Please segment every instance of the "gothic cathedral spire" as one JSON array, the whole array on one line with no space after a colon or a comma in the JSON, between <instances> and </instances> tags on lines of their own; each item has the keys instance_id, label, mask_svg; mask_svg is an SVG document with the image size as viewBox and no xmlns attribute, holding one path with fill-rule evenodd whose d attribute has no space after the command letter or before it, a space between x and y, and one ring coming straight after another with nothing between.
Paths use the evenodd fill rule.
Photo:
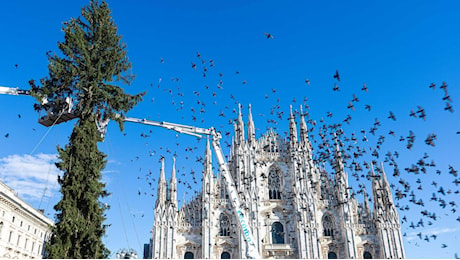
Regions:
<instances>
[{"instance_id":1,"label":"gothic cathedral spire","mask_svg":"<svg viewBox=\"0 0 460 260\"><path fill-rule=\"evenodd\" d=\"M308 150L310 150L310 154L311 152L311 144L309 140L308 134L308 130L305 119L305 116L302 109L302 104L300 107L300 141L302 146Z\"/></svg>"},{"instance_id":2,"label":"gothic cathedral spire","mask_svg":"<svg viewBox=\"0 0 460 260\"><path fill-rule=\"evenodd\" d=\"M159 178L157 194L156 207L160 205L164 206L166 201L166 184L164 168L164 156L163 158L162 156L161 161L160 178Z\"/></svg>"},{"instance_id":3,"label":"gothic cathedral spire","mask_svg":"<svg viewBox=\"0 0 460 260\"><path fill-rule=\"evenodd\" d=\"M251 108L251 104L249 104L248 110L248 114L247 133L248 142L252 145L254 144L256 140L255 137L255 128L253 120Z\"/></svg>"},{"instance_id":4,"label":"gothic cathedral spire","mask_svg":"<svg viewBox=\"0 0 460 260\"><path fill-rule=\"evenodd\" d=\"M290 135L289 135L291 147L294 147L297 142L297 129L295 120L294 115L292 111L292 105L290 105L290 112L289 123L289 127Z\"/></svg>"},{"instance_id":5,"label":"gothic cathedral spire","mask_svg":"<svg viewBox=\"0 0 460 260\"><path fill-rule=\"evenodd\" d=\"M173 164L172 168L171 177L169 188L169 200L170 200L172 205L177 209L178 208L177 197L177 184L176 173L175 164L176 160L174 156L173 158Z\"/></svg>"},{"instance_id":6,"label":"gothic cathedral spire","mask_svg":"<svg viewBox=\"0 0 460 260\"><path fill-rule=\"evenodd\" d=\"M236 128L236 135L237 143L241 145L244 144L244 123L243 121L241 109L242 105L240 103L238 106L238 116Z\"/></svg>"}]
</instances>

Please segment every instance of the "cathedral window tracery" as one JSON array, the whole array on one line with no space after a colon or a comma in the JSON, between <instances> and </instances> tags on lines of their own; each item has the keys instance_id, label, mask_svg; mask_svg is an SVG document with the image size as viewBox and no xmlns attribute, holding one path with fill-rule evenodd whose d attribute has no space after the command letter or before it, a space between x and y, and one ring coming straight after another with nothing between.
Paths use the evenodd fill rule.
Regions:
<instances>
[{"instance_id":1,"label":"cathedral window tracery","mask_svg":"<svg viewBox=\"0 0 460 260\"><path fill-rule=\"evenodd\" d=\"M230 221L227 215L221 212L219 220L220 224L220 228L219 233L220 236L230 236Z\"/></svg>"},{"instance_id":2,"label":"cathedral window tracery","mask_svg":"<svg viewBox=\"0 0 460 260\"><path fill-rule=\"evenodd\" d=\"M325 215L323 218L322 225L323 223L323 235L326 236L331 236L333 239L334 237L334 224L331 217L329 215Z\"/></svg>"},{"instance_id":3,"label":"cathedral window tracery","mask_svg":"<svg viewBox=\"0 0 460 260\"><path fill-rule=\"evenodd\" d=\"M281 199L281 183L280 170L276 168L271 168L269 174L268 179L269 199Z\"/></svg>"}]
</instances>

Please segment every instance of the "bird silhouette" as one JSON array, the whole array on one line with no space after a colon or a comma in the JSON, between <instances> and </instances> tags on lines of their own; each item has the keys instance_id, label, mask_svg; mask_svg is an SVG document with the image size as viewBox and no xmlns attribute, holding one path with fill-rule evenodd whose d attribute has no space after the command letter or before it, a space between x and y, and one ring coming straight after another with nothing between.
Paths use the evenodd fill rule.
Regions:
<instances>
[{"instance_id":1,"label":"bird silhouette","mask_svg":"<svg viewBox=\"0 0 460 260\"><path fill-rule=\"evenodd\" d=\"M338 71L337 69L333 77L334 78L338 81L340 81L340 76Z\"/></svg>"},{"instance_id":2,"label":"bird silhouette","mask_svg":"<svg viewBox=\"0 0 460 260\"><path fill-rule=\"evenodd\" d=\"M264 34L266 37L266 39L272 39L275 37L271 34L266 32L264 32Z\"/></svg>"}]
</instances>

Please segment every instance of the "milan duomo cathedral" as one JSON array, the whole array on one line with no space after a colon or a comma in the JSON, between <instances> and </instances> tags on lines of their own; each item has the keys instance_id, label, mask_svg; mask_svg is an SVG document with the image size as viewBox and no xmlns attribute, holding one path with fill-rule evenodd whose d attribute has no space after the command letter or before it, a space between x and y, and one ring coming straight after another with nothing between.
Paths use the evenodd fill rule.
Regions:
<instances>
[{"instance_id":1,"label":"milan duomo cathedral","mask_svg":"<svg viewBox=\"0 0 460 260\"><path fill-rule=\"evenodd\" d=\"M345 170L339 146L335 146L333 172L329 175L324 168L314 164L312 157L312 149L304 116L300 116L300 135L297 134L297 127L291 107L288 138L281 138L274 130L269 130L259 138L255 139L255 128L249 105L248 120L245 129L240 107L228 164L242 205L246 212L249 225L261 258L400 258L405 258L399 218L385 173L382 167L375 171L372 166L372 186L373 210L370 206L368 194L364 192L363 203L358 202L350 193L347 174ZM191 258L211 259L226 258L246 258L247 245L228 197L222 176L213 172L211 151L208 139L204 162L202 191L179 209L177 198L177 181L174 165L169 182L165 178L164 161L161 167L157 199L154 211L154 223L148 256L152 258L170 259Z\"/></svg>"}]
</instances>

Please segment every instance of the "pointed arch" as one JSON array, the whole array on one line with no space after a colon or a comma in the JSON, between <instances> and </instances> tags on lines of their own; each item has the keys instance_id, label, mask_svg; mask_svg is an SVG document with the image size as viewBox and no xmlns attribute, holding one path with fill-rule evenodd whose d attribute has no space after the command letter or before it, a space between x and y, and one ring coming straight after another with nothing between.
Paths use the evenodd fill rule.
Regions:
<instances>
[{"instance_id":1,"label":"pointed arch","mask_svg":"<svg viewBox=\"0 0 460 260\"><path fill-rule=\"evenodd\" d=\"M280 200L282 197L282 193L281 189L282 185L282 171L277 167L276 166L272 166L269 170L268 180L269 198L270 199L276 199Z\"/></svg>"},{"instance_id":2,"label":"pointed arch","mask_svg":"<svg viewBox=\"0 0 460 260\"><path fill-rule=\"evenodd\" d=\"M219 235L222 236L230 236L230 227L231 225L229 217L224 213L221 213L219 219L219 224L220 228L219 229Z\"/></svg>"},{"instance_id":3,"label":"pointed arch","mask_svg":"<svg viewBox=\"0 0 460 260\"><path fill-rule=\"evenodd\" d=\"M323 233L324 236L329 236L333 238L334 238L335 223L333 217L329 214L325 214L322 219Z\"/></svg>"},{"instance_id":4,"label":"pointed arch","mask_svg":"<svg viewBox=\"0 0 460 260\"><path fill-rule=\"evenodd\" d=\"M363 255L363 259L372 259L373 258L371 253L367 251L365 251Z\"/></svg>"},{"instance_id":5,"label":"pointed arch","mask_svg":"<svg viewBox=\"0 0 460 260\"><path fill-rule=\"evenodd\" d=\"M284 226L279 222L274 222L272 225L271 234L272 232L272 244L285 244L285 238Z\"/></svg>"}]
</instances>

